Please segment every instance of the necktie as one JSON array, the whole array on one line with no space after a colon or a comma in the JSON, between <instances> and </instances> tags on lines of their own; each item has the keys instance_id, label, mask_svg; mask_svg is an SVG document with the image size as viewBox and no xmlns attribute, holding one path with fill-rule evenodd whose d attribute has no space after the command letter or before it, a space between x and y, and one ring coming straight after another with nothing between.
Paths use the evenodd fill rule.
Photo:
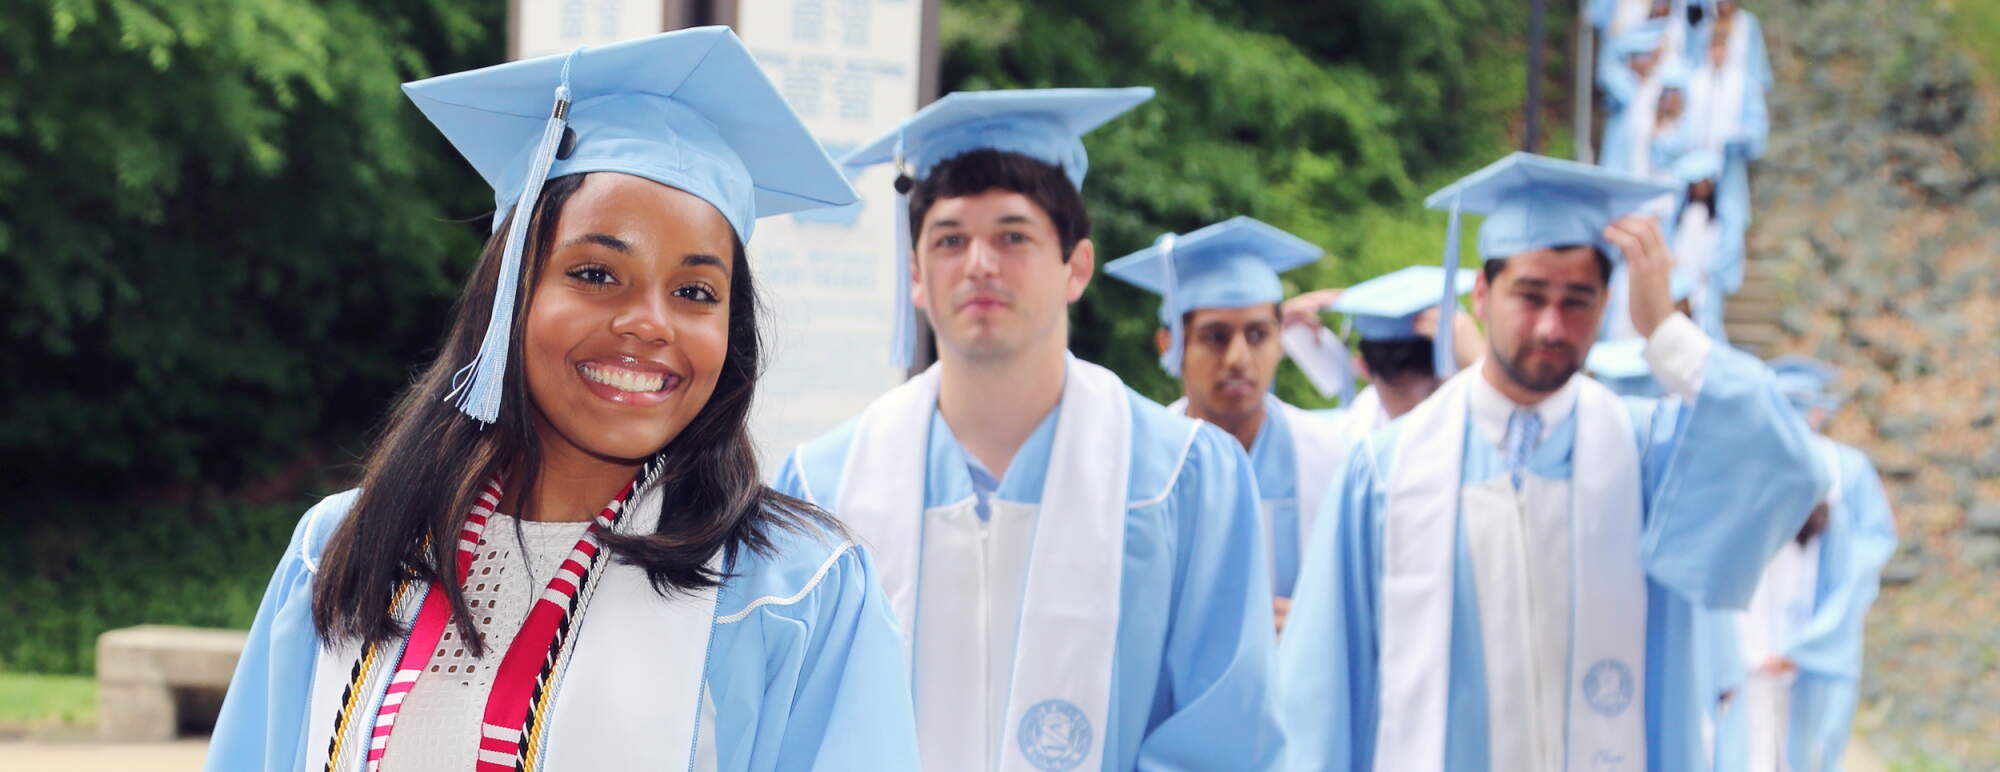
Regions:
<instances>
[{"instance_id":1,"label":"necktie","mask_svg":"<svg viewBox=\"0 0 2000 772\"><path fill-rule=\"evenodd\" d=\"M1541 431L1541 419L1536 412L1526 409L1517 409L1509 415L1506 444L1506 460L1514 486L1518 489L1522 483L1523 473L1531 453L1538 442Z\"/></svg>"}]
</instances>

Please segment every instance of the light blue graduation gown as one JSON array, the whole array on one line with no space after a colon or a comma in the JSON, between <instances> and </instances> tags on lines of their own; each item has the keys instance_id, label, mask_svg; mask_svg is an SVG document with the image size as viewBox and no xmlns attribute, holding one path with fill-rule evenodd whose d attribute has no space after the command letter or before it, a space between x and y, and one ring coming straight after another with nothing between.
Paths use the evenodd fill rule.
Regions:
<instances>
[{"instance_id":1,"label":"light blue graduation gown","mask_svg":"<svg viewBox=\"0 0 2000 772\"><path fill-rule=\"evenodd\" d=\"M1748 38L1744 62L1740 65L1746 68L1743 101L1739 106L1738 133L1724 148L1724 170L1718 185L1718 219L1746 228L1752 220L1748 164L1764 156L1769 131L1767 96L1775 84L1759 20L1751 11L1738 8L1736 24L1745 25ZM1713 23L1705 22L1688 38L1693 50L1705 53L1713 30ZM1722 275L1724 292L1734 294L1743 282L1740 260L1733 272Z\"/></svg>"},{"instance_id":2,"label":"light blue graduation gown","mask_svg":"<svg viewBox=\"0 0 2000 772\"><path fill-rule=\"evenodd\" d=\"M1809 448L1810 432L1775 388L1768 368L1745 353L1717 344L1710 347L1695 403L1628 399L1639 444L1645 518L1641 559L1647 578L1645 709L1649 766L1655 770L1692 770L1707 766L1700 725L1708 702L1701 658L1707 636L1697 615L1703 607L1734 608L1746 604L1767 558L1798 529L1825 482ZM1388 471L1403 421L1377 432L1351 455L1339 494L1329 496L1317 525L1281 643L1276 676L1288 740L1288 769L1367 770L1373 767L1379 685L1381 543ZM1510 707L1488 705L1474 577L1462 519L1458 527L1450 648L1451 687L1446 712L1445 770L1488 770L1488 713ZM1554 427L1528 460L1530 474L1567 479L1576 429L1574 415ZM1468 422L1463 479L1469 484L1506 474L1505 464L1474 422Z\"/></svg>"},{"instance_id":3,"label":"light blue graduation gown","mask_svg":"<svg viewBox=\"0 0 2000 772\"><path fill-rule=\"evenodd\" d=\"M1275 596L1290 598L1303 558L1301 516L1305 502L1317 500L1333 480L1302 481L1294 432L1298 431L1289 412L1295 410L1325 421L1327 425L1306 429L1334 433L1344 430L1347 414L1344 408L1312 411L1291 406L1271 394L1265 394L1265 418L1248 452L1271 535L1272 586ZM1308 492L1306 485L1319 484L1320 490ZM1339 467L1328 463L1329 471L1337 471Z\"/></svg>"},{"instance_id":4,"label":"light blue graduation gown","mask_svg":"<svg viewBox=\"0 0 2000 772\"><path fill-rule=\"evenodd\" d=\"M1271 769L1284 746L1268 685L1273 627L1269 573L1264 555L1256 479L1239 442L1211 425L1202 424L1189 442L1191 420L1129 391L1132 443L1119 615L1110 697L1111 726L1104 734L1104 769ZM796 450L779 472L776 488L827 507L838 501L842 474L858 421L852 420ZM974 495L967 454L936 411L932 412L923 505L928 509L966 500ZM1017 451L994 496L1024 505L1041 502L1060 405ZM883 481L910 486L918 481Z\"/></svg>"},{"instance_id":5,"label":"light blue graduation gown","mask_svg":"<svg viewBox=\"0 0 2000 772\"><path fill-rule=\"evenodd\" d=\"M1734 23L1747 25L1749 38L1747 45L1746 63L1749 79L1767 91L1774 85L1774 76L1761 28L1761 23L1755 13L1739 5ZM1703 62L1715 30L1714 17L1710 15L1692 29L1685 39L1687 61L1694 63Z\"/></svg>"},{"instance_id":6,"label":"light blue graduation gown","mask_svg":"<svg viewBox=\"0 0 2000 772\"><path fill-rule=\"evenodd\" d=\"M772 528L775 549L769 556L742 550L718 596L705 673L714 712L715 768L726 772L774 772L806 768L915 770L917 766L913 713L899 635L866 553L820 528L807 533ZM326 499L300 521L267 589L210 741L207 770L298 770L311 743L324 744L329 738L305 736L315 662L325 651L312 622L313 566L356 492L351 491ZM557 710L550 723L594 720L587 712L567 715ZM355 754L353 769L361 769L365 754ZM592 710L615 711L619 705L592 706ZM696 652L671 652L678 656L702 656ZM329 506L332 516L314 517Z\"/></svg>"},{"instance_id":7,"label":"light blue graduation gown","mask_svg":"<svg viewBox=\"0 0 2000 772\"><path fill-rule=\"evenodd\" d=\"M1275 596L1290 597L1302 559L1300 539L1300 500L1302 492L1291 425L1276 396L1266 395L1265 419L1248 453L1255 472L1260 497L1270 518L1271 540L1272 588Z\"/></svg>"},{"instance_id":8,"label":"light blue graduation gown","mask_svg":"<svg viewBox=\"0 0 2000 772\"><path fill-rule=\"evenodd\" d=\"M1617 171L1630 171L1635 168L1631 124L1638 112L1628 109L1640 90L1639 78L1624 61L1608 57L1599 64L1604 74L1600 76L1600 86L1603 90L1602 107L1606 116L1597 156L1598 165Z\"/></svg>"},{"instance_id":9,"label":"light blue graduation gown","mask_svg":"<svg viewBox=\"0 0 2000 772\"><path fill-rule=\"evenodd\" d=\"M1718 182L1714 213L1716 218L1715 225L1719 232L1713 246L1717 253L1705 259L1704 270L1708 271L1707 281L1692 291L1700 295L1700 300L1694 304L1694 319L1705 334L1717 341L1727 340L1725 298L1740 289L1744 279L1745 251L1749 211L1747 200L1747 175L1742 190L1732 196L1726 189L1732 163L1739 174L1748 163L1739 158L1726 163L1723 177ZM1695 256L1686 254L1686 259L1695 260Z\"/></svg>"},{"instance_id":10,"label":"light blue graduation gown","mask_svg":"<svg viewBox=\"0 0 2000 772\"><path fill-rule=\"evenodd\" d=\"M1897 543L1896 526L1878 474L1865 453L1851 446L1833 442L1840 470L1841 493L1838 506L1830 509L1827 525L1821 536L1813 614L1795 639L1783 649L1799 671L1790 691L1789 735L1785 745L1792 768L1798 772L1825 772L1839 769L1858 701L1861 674L1865 615L1877 595L1881 568L1894 553ZM1726 715L1718 730L1716 770L1743 770L1747 724L1740 710ZM1731 652L1738 646L1733 638L1716 643Z\"/></svg>"}]
</instances>

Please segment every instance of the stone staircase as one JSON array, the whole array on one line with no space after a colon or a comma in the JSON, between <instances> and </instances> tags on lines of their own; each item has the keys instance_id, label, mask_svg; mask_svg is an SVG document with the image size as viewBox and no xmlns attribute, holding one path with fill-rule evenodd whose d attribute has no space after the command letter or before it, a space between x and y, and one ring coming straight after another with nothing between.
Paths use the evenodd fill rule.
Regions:
<instances>
[{"instance_id":1,"label":"stone staircase","mask_svg":"<svg viewBox=\"0 0 2000 772\"><path fill-rule=\"evenodd\" d=\"M1773 354L1782 334L1779 320L1781 305L1779 285L1774 269L1775 260L1761 260L1751 256L1746 265L1743 285L1739 291L1726 299L1724 325L1731 343L1759 357L1768 357Z\"/></svg>"}]
</instances>

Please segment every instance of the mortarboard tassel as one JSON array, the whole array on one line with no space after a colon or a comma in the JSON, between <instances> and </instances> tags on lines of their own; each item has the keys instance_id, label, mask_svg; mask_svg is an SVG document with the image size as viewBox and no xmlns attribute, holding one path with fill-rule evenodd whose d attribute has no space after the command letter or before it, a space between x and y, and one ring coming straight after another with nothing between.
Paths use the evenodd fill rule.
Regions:
<instances>
[{"instance_id":1,"label":"mortarboard tassel","mask_svg":"<svg viewBox=\"0 0 2000 772\"><path fill-rule=\"evenodd\" d=\"M892 365L905 370L911 367L914 359L916 328L915 310L911 298L913 248L909 212L909 194L914 184L906 169L902 138L899 130L895 151L894 168L897 175L895 182L895 214L896 266L894 314L890 358Z\"/></svg>"},{"instance_id":2,"label":"mortarboard tassel","mask_svg":"<svg viewBox=\"0 0 2000 772\"><path fill-rule=\"evenodd\" d=\"M479 422L489 424L496 422L503 389L528 222L564 135L570 102L569 74L570 66L582 49L578 48L565 59L551 114L528 170L523 189L513 206L488 326L479 349L472 361L453 375L453 389L446 396L447 401L455 401L460 411Z\"/></svg>"},{"instance_id":3,"label":"mortarboard tassel","mask_svg":"<svg viewBox=\"0 0 2000 772\"><path fill-rule=\"evenodd\" d=\"M1169 232L1158 237L1153 245L1159 254L1164 276L1163 307L1168 311L1169 346L1159 359L1161 367L1176 378L1181 377L1184 343L1184 332L1182 322L1182 314L1178 313L1175 300L1177 277L1173 259L1177 235Z\"/></svg>"},{"instance_id":4,"label":"mortarboard tassel","mask_svg":"<svg viewBox=\"0 0 2000 772\"><path fill-rule=\"evenodd\" d=\"M1444 259L1444 292L1440 300L1436 331L1434 337L1434 369L1439 378L1450 378L1457 370L1453 336L1454 315L1457 310L1457 295L1456 284L1460 260L1461 196L1453 195L1451 203Z\"/></svg>"}]
</instances>

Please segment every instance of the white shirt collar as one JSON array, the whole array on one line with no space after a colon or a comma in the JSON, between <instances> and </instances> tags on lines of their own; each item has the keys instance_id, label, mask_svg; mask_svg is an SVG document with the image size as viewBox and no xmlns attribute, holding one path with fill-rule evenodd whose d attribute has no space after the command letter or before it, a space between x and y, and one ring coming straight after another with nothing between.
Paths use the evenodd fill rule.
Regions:
<instances>
[{"instance_id":1,"label":"white shirt collar","mask_svg":"<svg viewBox=\"0 0 2000 772\"><path fill-rule=\"evenodd\" d=\"M1487 381L1483 371L1484 359L1473 365L1472 383L1469 397L1471 417L1488 441L1499 448L1505 441L1509 418L1516 409L1526 408L1535 412L1541 418L1541 434L1537 441L1545 440L1560 421L1568 417L1573 410L1577 400L1578 375L1573 375L1562 387L1532 406L1519 405L1504 395Z\"/></svg>"}]
</instances>

